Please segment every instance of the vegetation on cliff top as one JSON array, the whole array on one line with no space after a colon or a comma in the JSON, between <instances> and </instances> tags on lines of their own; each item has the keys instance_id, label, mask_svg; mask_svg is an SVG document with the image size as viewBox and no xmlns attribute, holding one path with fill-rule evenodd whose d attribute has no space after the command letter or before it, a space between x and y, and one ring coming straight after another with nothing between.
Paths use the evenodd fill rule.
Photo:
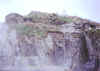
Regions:
<instances>
[{"instance_id":1,"label":"vegetation on cliff top","mask_svg":"<svg viewBox=\"0 0 100 71\"><path fill-rule=\"evenodd\" d=\"M78 17L72 16L61 16L54 13L49 14L51 13L36 12L34 11L25 16L18 15L14 14L10 16L10 15L7 16L8 20L6 21L13 21L13 23L8 25L11 26L9 27L16 29L17 33L20 35L35 36L39 37L43 37L47 35L48 31L59 31L61 26L61 25L65 24L69 23L67 24L74 22L78 23L89 22L88 20L85 20Z\"/></svg>"},{"instance_id":2,"label":"vegetation on cliff top","mask_svg":"<svg viewBox=\"0 0 100 71\"><path fill-rule=\"evenodd\" d=\"M45 37L47 35L48 31L59 31L60 27L60 25L67 23L71 23L72 21L72 19L62 16L60 16L56 14L52 14L37 12L31 12L31 13L25 16L22 17L24 17L24 21L25 22L16 24L12 23L14 24L9 24L10 27L14 29L16 29L16 31L19 35L34 36L41 37Z\"/></svg>"},{"instance_id":3,"label":"vegetation on cliff top","mask_svg":"<svg viewBox=\"0 0 100 71\"><path fill-rule=\"evenodd\" d=\"M42 36L42 38L47 36L48 31L59 31L60 26L57 26L48 24L38 23L33 23L35 24L31 23L33 24L11 24L10 27L15 27L13 28L17 30L16 31L18 34L19 35L34 36L41 38Z\"/></svg>"}]
</instances>

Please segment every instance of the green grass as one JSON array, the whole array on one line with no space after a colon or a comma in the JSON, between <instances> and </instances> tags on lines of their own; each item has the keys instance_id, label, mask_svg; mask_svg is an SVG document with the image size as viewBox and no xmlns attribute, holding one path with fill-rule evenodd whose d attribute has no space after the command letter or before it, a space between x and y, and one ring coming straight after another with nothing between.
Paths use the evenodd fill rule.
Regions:
<instances>
[{"instance_id":1,"label":"green grass","mask_svg":"<svg viewBox=\"0 0 100 71\"><path fill-rule=\"evenodd\" d=\"M15 31L20 35L25 35L30 36L34 35L34 31L35 33L33 26L29 26L24 24L17 24L13 25L9 25L12 27L17 30Z\"/></svg>"},{"instance_id":2,"label":"green grass","mask_svg":"<svg viewBox=\"0 0 100 71\"><path fill-rule=\"evenodd\" d=\"M46 21L43 19L47 19L48 15L47 13L40 12L36 12L34 11L30 13L26 16L24 17L28 18L31 18L33 22L41 22Z\"/></svg>"},{"instance_id":3,"label":"green grass","mask_svg":"<svg viewBox=\"0 0 100 71\"><path fill-rule=\"evenodd\" d=\"M9 26L14 29L15 29L18 35L22 35L31 36L35 36L41 38L45 37L46 36L48 31L55 31L59 30L59 26L56 26L48 24L38 23L36 23L31 25L21 24L13 24Z\"/></svg>"},{"instance_id":4,"label":"green grass","mask_svg":"<svg viewBox=\"0 0 100 71\"><path fill-rule=\"evenodd\" d=\"M96 33L100 34L100 29L98 29L97 28Z\"/></svg>"},{"instance_id":5,"label":"green grass","mask_svg":"<svg viewBox=\"0 0 100 71\"><path fill-rule=\"evenodd\" d=\"M30 19L31 17L32 21L30 21L29 26L28 24L27 26L25 23L19 24L9 24L10 27L14 29L16 29L17 34L20 35L32 36L43 37L47 34L48 31L59 31L59 27L61 26L57 25L53 25L49 24L48 19L50 18L48 18L51 14L39 12L32 12L26 16L23 17L28 18ZM63 21L68 23L73 21L72 20L72 19L62 16L57 15L57 20L58 20L62 22L63 22ZM45 24L44 21L47 21ZM31 22L32 23L34 24L30 24Z\"/></svg>"},{"instance_id":6,"label":"green grass","mask_svg":"<svg viewBox=\"0 0 100 71\"><path fill-rule=\"evenodd\" d=\"M65 17L61 16L57 18L61 21L62 21L69 23L74 21L73 20L67 17Z\"/></svg>"},{"instance_id":7,"label":"green grass","mask_svg":"<svg viewBox=\"0 0 100 71\"><path fill-rule=\"evenodd\" d=\"M54 14L52 12L51 14L40 12L32 12L26 16L24 17L29 18L31 18L33 22L38 22L42 23L43 21L49 21L50 20L49 17ZM64 16L60 16L56 14L55 16L52 16L52 18L56 16L58 21L65 22L69 23L72 22L72 19L68 17ZM50 22L48 22L48 23L49 23Z\"/></svg>"}]
</instances>

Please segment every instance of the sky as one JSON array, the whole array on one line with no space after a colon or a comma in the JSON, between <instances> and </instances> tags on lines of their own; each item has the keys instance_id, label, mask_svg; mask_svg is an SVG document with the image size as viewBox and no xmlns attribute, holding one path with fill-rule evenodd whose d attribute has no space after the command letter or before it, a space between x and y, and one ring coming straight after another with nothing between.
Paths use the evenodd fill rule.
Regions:
<instances>
[{"instance_id":1,"label":"sky","mask_svg":"<svg viewBox=\"0 0 100 71\"><path fill-rule=\"evenodd\" d=\"M0 0L0 21L4 21L5 20L5 16L10 13L18 13L23 15L27 14L32 11L37 11L48 12L52 13L53 12L64 15L65 14L71 15L73 16L77 16L88 19L95 21L100 22L100 0Z\"/></svg>"}]
</instances>

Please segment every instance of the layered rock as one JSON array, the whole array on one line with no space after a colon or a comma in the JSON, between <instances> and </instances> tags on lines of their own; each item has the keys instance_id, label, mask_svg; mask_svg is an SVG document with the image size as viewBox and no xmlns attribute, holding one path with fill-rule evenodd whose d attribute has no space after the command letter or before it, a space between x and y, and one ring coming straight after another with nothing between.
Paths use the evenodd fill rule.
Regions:
<instances>
[{"instance_id":1,"label":"layered rock","mask_svg":"<svg viewBox=\"0 0 100 71\"><path fill-rule=\"evenodd\" d=\"M11 23L15 25L10 27L9 25L9 27L14 29L12 30L16 30L17 45L15 54L15 67L21 63L23 67L26 62L26 67L30 67L30 66L34 67L32 69L34 70L35 65L37 68L36 70L42 71L42 70L46 71L46 66L50 67L51 66L56 66L59 70L59 68L64 69L61 71L99 71L100 57L99 59L100 36L100 32L98 28L96 28L96 25L99 23L94 24L90 22L90 21L75 17L63 17L63 21L61 16L59 19L60 23L61 24L57 24L57 22L55 22L55 15L53 21L53 23L49 23L52 22L47 19L51 20L52 17L49 18L49 14L46 14L44 18L43 19L44 13L40 16L35 19L34 19L35 17L32 16L37 15L36 16L40 13L33 12L29 15L33 15L31 16L33 17L27 17L21 16L17 14L11 14L7 16L6 17L6 22L8 25ZM39 68L38 67L38 66L42 66L41 68ZM69 19L71 19L71 22L69 22ZM17 61L17 58L19 58L19 61ZM51 70L54 71L58 71L56 70ZM25 63L22 61L26 61ZM44 67L44 69L42 69L42 67ZM49 69L53 69L52 67ZM56 20L58 17L57 15L56 18L57 16ZM20 68L16 68L19 69L20 71ZM9 29L11 30L13 29ZM46 22L43 22L44 21ZM65 23L62 23L63 22Z\"/></svg>"}]
</instances>

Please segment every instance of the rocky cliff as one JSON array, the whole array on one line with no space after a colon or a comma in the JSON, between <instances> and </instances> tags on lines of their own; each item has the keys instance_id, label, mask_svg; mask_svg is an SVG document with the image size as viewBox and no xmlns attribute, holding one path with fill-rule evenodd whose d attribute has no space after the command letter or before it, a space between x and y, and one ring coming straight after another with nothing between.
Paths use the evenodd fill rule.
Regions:
<instances>
[{"instance_id":1,"label":"rocky cliff","mask_svg":"<svg viewBox=\"0 0 100 71\"><path fill-rule=\"evenodd\" d=\"M15 46L10 46L12 50L8 52L12 52L10 56L11 58L9 63L9 60L10 59L3 60L6 62L2 63L1 61L1 66L5 63L8 62L8 70L19 71L42 71L100 71L100 58L99 54L100 48L100 32L99 23L94 22L84 19L78 18L80 17L66 16L60 16L56 14L43 13L39 12L31 12L29 15L23 16L20 15L15 13L12 13L6 16L6 21L4 22L8 25L8 29L9 33L13 30L15 31L16 35L14 39L17 39L11 42L10 43L10 45L14 44L15 41ZM2 59L3 58L4 59L4 57L9 57L9 55L3 55ZM11 65L11 68L9 68L9 64ZM7 43L10 41L13 39L10 39ZM5 69L5 68L6 67L2 68Z\"/></svg>"}]
</instances>

